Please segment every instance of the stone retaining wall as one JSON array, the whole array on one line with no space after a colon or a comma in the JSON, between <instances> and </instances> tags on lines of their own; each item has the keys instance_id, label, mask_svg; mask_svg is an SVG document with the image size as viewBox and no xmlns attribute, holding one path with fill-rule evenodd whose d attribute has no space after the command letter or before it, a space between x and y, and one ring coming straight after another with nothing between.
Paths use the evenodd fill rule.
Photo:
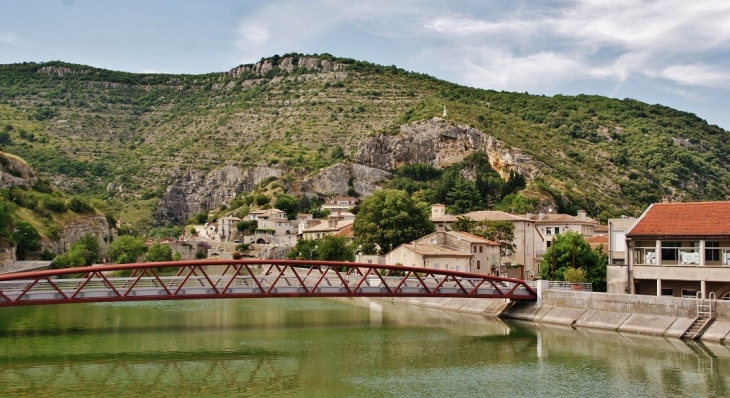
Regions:
<instances>
[{"instance_id":1,"label":"stone retaining wall","mask_svg":"<svg viewBox=\"0 0 730 398\"><path fill-rule=\"evenodd\" d=\"M536 303L515 303L504 311L500 316L517 319L618 331L624 333L649 334L678 338L689 328L697 314L697 300L667 297L570 291L544 290L542 300L542 307ZM702 340L723 341L730 336L730 302L716 300L715 321L702 336Z\"/></svg>"},{"instance_id":2,"label":"stone retaining wall","mask_svg":"<svg viewBox=\"0 0 730 398\"><path fill-rule=\"evenodd\" d=\"M531 302L511 302L500 299L440 298L396 298L391 301L427 307L492 316L496 316L535 322L567 325L586 328L612 330L627 334L657 335L678 338L689 328L696 316L697 303L695 299L572 291L544 290L541 305ZM730 338L730 302L716 301L716 317L714 322L702 336L702 340L722 342Z\"/></svg>"}]
</instances>

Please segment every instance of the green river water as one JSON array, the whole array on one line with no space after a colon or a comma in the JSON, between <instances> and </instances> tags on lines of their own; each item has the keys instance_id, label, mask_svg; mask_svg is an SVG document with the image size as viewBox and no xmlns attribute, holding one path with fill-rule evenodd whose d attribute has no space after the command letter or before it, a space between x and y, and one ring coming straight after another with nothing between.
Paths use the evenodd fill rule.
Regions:
<instances>
[{"instance_id":1,"label":"green river water","mask_svg":"<svg viewBox=\"0 0 730 398\"><path fill-rule=\"evenodd\" d=\"M209 396L356 397L621 397L730 396L730 350L721 344L701 344L641 335L513 322L378 301L299 298L137 302L0 308L0 397L204 397Z\"/></svg>"}]
</instances>

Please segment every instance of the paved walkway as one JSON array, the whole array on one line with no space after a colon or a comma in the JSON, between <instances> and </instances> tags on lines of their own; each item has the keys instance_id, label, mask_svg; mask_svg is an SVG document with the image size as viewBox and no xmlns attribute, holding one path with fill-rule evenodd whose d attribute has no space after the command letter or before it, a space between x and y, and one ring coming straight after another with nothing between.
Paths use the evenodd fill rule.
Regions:
<instances>
[{"instance_id":1,"label":"paved walkway","mask_svg":"<svg viewBox=\"0 0 730 398\"><path fill-rule=\"evenodd\" d=\"M6 267L0 268L0 274L6 274L22 272L39 270L50 269L52 261L42 260L44 261L17 261L10 265Z\"/></svg>"}]
</instances>

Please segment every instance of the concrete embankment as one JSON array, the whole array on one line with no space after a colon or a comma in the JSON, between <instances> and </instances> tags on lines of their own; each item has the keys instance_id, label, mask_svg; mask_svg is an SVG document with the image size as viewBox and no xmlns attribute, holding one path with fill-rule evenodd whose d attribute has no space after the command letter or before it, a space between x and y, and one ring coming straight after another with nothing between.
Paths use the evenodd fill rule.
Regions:
<instances>
[{"instance_id":1,"label":"concrete embankment","mask_svg":"<svg viewBox=\"0 0 730 398\"><path fill-rule=\"evenodd\" d=\"M542 294L541 304L530 302L517 302L513 303L500 299L432 298L399 298L392 301L427 307L537 322L566 325L578 327L618 331L624 334L635 334L654 335L678 338L690 327L697 315L697 300L693 299L571 291L545 290ZM715 320L702 336L701 340L722 342L730 338L730 302L718 301L715 304Z\"/></svg>"}]
</instances>

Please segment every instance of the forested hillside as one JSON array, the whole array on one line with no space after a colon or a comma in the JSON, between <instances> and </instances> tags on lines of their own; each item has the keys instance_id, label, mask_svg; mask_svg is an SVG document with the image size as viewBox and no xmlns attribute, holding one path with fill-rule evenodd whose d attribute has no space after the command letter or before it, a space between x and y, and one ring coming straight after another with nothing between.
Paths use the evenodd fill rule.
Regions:
<instances>
[{"instance_id":1,"label":"forested hillside","mask_svg":"<svg viewBox=\"0 0 730 398\"><path fill-rule=\"evenodd\" d=\"M447 121L469 125L529 155L543 166L540 177L504 187L485 188L485 182L495 184L494 174L482 169L480 207L493 208L508 201L521 200L520 212L538 204L533 198L549 196L567 212L581 207L599 218L636 213L665 195L674 200L726 200L730 181L728 132L689 113L628 99L621 100L595 96L543 96L468 88L401 69L323 55L288 54L265 59L254 65L243 65L228 72L199 75L132 74L58 62L0 65L0 143L3 151L22 156L44 178L67 193L104 200L104 211L136 226L152 223L157 202L171 183L191 170L211 171L229 164L245 169L258 165L276 166L285 171L281 183L290 194L298 194L298 181L326 166L352 159L360 140L380 134L397 134L401 125L442 115L444 108L448 109ZM477 183L476 174L440 170L426 177L413 177L413 170L400 170L389 184L415 191L426 188L442 194L425 196L426 200L451 201L446 195L459 182Z\"/></svg>"}]
</instances>

